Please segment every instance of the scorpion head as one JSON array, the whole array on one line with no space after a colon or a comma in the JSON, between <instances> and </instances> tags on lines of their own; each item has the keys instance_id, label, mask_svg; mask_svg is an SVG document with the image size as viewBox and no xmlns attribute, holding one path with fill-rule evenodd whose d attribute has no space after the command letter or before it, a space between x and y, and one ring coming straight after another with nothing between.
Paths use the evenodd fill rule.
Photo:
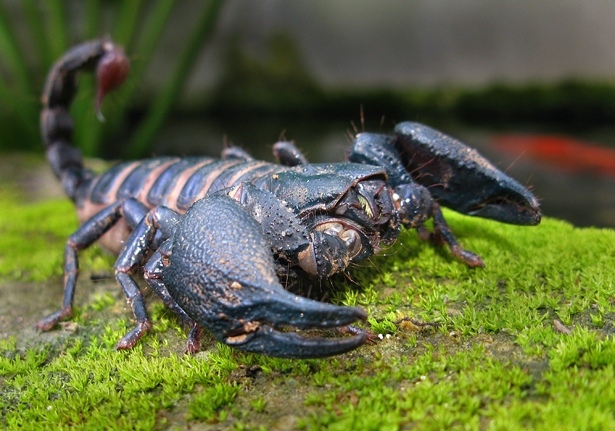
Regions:
<instances>
[{"instance_id":1,"label":"scorpion head","mask_svg":"<svg viewBox=\"0 0 615 431\"><path fill-rule=\"evenodd\" d=\"M384 178L369 178L360 181L346 191L328 211L312 213L307 219L312 240L309 247L299 254L299 265L303 270L312 275L323 278L346 269L351 262L361 261L378 252L382 245L390 245L399 233L399 219L390 187L386 183Z\"/></svg>"}]
</instances>

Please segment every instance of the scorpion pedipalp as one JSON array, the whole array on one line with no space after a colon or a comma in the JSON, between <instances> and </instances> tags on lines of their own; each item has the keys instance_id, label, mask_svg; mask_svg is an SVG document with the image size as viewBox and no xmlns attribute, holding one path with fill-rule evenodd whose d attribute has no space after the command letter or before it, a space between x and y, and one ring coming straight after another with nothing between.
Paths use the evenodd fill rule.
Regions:
<instances>
[{"instance_id":1,"label":"scorpion pedipalp","mask_svg":"<svg viewBox=\"0 0 615 431\"><path fill-rule=\"evenodd\" d=\"M308 338L302 337L294 333L285 333L274 330L268 327L262 327L258 332L254 333L248 344L229 344L242 350L279 357L302 358L310 358L331 356L347 352L356 348L365 343L368 337L368 333L362 331L357 335L351 337L334 339L316 338Z\"/></svg>"},{"instance_id":2,"label":"scorpion pedipalp","mask_svg":"<svg viewBox=\"0 0 615 431\"><path fill-rule=\"evenodd\" d=\"M277 277L270 244L261 226L242 204L225 193L218 193L196 202L179 221L171 238L173 244L169 259L169 265L163 269L162 279L170 294L195 322L211 330L220 341L242 350L284 357L320 357L334 355L353 349L366 341L364 332L349 338L305 338L291 332L281 332L275 329L283 325L301 329L342 327L367 317L365 311L357 307L343 307L311 300L288 292L282 286Z\"/></svg>"},{"instance_id":3,"label":"scorpion pedipalp","mask_svg":"<svg viewBox=\"0 0 615 431\"><path fill-rule=\"evenodd\" d=\"M412 122L404 122L397 125L394 130L396 135L395 145L406 170L424 186L428 188L430 192L439 203L461 213L519 225L538 225L541 218L539 203L532 193L519 183L498 169L488 160L472 148L452 137L425 125Z\"/></svg>"}]
</instances>

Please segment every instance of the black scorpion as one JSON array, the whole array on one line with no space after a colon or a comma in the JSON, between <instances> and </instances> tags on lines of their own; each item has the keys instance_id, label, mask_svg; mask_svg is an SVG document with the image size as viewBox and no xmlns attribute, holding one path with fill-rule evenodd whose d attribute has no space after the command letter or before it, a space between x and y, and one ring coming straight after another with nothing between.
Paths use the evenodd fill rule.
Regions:
<instances>
[{"instance_id":1,"label":"black scorpion","mask_svg":"<svg viewBox=\"0 0 615 431\"><path fill-rule=\"evenodd\" d=\"M78 269L77 253L97 241L119 255L114 270L136 319L136 326L118 342L117 349L131 348L152 326L139 288L132 275L142 267L146 282L190 329L186 351L198 351L201 328L208 328L218 340L239 349L282 357L322 357L346 352L366 342L366 332L355 328L351 337L315 338L278 330L280 326L307 328L341 328L367 317L363 309L318 302L286 291L280 282L280 277L314 277L322 279L347 269L351 263L362 261L395 241L402 227L417 229L420 237L447 244L452 254L470 266L483 266L480 257L460 247L444 219L440 204L466 214L522 225L538 225L541 216L537 200L527 189L497 169L477 152L454 139L424 125L406 122L397 125L391 136L363 132L356 136L349 155L349 162L333 164L310 164L291 142L278 142L273 149L280 165L255 160L238 147L226 148L221 159L162 157L121 163L98 176L83 166L81 153L71 145L73 124L68 110L76 91L76 76L79 71L96 71L98 85L97 108L106 94L124 81L130 66L121 48L104 39L76 45L57 62L49 73L42 100L41 128L47 156L53 170L77 208L81 225L67 241L64 257L64 298L62 308L36 324L44 332L72 316ZM429 232L424 223L432 218L434 231Z\"/></svg>"}]
</instances>

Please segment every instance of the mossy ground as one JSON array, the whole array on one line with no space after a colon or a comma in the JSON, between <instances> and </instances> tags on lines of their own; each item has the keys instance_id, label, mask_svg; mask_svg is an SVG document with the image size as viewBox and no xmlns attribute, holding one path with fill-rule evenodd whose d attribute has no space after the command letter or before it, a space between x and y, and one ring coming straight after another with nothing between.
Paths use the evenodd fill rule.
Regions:
<instances>
[{"instance_id":1,"label":"mossy ground","mask_svg":"<svg viewBox=\"0 0 615 431\"><path fill-rule=\"evenodd\" d=\"M320 360L283 360L234 351L204 334L202 352L193 357L182 354L185 336L176 319L151 295L148 301L155 327L132 352L117 352L113 346L132 324L121 290L110 277L113 258L95 248L82 254L82 276L77 289L77 314L72 323L43 335L31 329L37 319L59 306L61 299L61 263L64 241L77 224L71 204L63 198L24 202L20 190L0 181L0 308L0 428L17 429L79 428L88 429L337 429L378 430L411 429L615 429L615 231L602 229L577 229L567 223L547 218L539 227L517 227L445 213L461 244L483 256L487 267L473 270L451 259L447 251L419 241L413 232L405 232L395 246L344 277L336 278L332 298L335 302L366 307L371 318L365 326L382 335L382 340L341 356ZM406 318L439 325L417 326Z\"/></svg>"}]
</instances>

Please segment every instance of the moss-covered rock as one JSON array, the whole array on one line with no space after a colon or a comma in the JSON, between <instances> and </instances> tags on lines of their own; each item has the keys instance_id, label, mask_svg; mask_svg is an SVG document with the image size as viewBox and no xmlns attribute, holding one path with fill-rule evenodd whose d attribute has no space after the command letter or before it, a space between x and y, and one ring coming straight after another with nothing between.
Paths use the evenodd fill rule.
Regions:
<instances>
[{"instance_id":1,"label":"moss-covered rock","mask_svg":"<svg viewBox=\"0 0 615 431\"><path fill-rule=\"evenodd\" d=\"M239 352L215 342L209 333L204 335L202 352L193 357L182 354L185 335L174 316L153 296L148 301L155 327L131 352L116 352L114 345L132 323L120 289L110 276L114 258L95 248L82 254L82 277L77 287L77 313L73 322L47 334L36 333L32 328L37 319L61 305L61 261L65 239L77 225L70 203L62 199L25 200L21 190L0 181L0 316L0 427L12 429L74 428L137 429L197 427L201 429L457 429L615 429L615 326L615 230L578 228L548 217L539 227L515 227L446 212L451 226L464 246L480 254L487 263L485 269L470 269L451 258L447 251L419 241L413 232L404 232L396 245L345 276L334 280L331 296L335 302L366 307L370 316L369 325L382 339L341 356L324 360L283 360Z\"/></svg>"}]
</instances>

